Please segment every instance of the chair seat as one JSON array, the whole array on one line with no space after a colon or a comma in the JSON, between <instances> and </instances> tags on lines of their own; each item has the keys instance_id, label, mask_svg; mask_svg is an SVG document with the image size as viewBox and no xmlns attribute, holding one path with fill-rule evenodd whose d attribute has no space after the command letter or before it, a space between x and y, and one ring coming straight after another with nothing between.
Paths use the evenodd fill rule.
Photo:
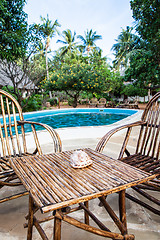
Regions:
<instances>
[{"instance_id":1,"label":"chair seat","mask_svg":"<svg viewBox=\"0 0 160 240\"><path fill-rule=\"evenodd\" d=\"M14 172L10 165L9 161L9 157L4 157L0 158L0 179L2 176L5 177L8 175L10 175L11 171L12 173ZM22 154L22 156L27 155L33 155L29 153L24 153L26 154ZM17 156L19 156L18 154Z\"/></svg>"},{"instance_id":2,"label":"chair seat","mask_svg":"<svg viewBox=\"0 0 160 240\"><path fill-rule=\"evenodd\" d=\"M160 175L160 159L157 159L153 157L139 154L133 154L135 155L131 155L122 159L121 161L145 171L151 173L151 174L155 174L159 173Z\"/></svg>"},{"instance_id":3,"label":"chair seat","mask_svg":"<svg viewBox=\"0 0 160 240\"><path fill-rule=\"evenodd\" d=\"M9 163L8 159L2 158L4 159L0 158L0 175L1 175L5 172L7 172L11 170L13 171Z\"/></svg>"}]
</instances>

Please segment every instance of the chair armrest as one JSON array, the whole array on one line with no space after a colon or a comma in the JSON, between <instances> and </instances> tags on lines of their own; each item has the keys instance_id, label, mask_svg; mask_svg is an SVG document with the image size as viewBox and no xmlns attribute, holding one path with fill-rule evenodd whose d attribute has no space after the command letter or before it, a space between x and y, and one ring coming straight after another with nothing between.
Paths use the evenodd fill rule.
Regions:
<instances>
[{"instance_id":1,"label":"chair armrest","mask_svg":"<svg viewBox=\"0 0 160 240\"><path fill-rule=\"evenodd\" d=\"M111 137L111 136L117 132L126 128L130 129L130 128L138 126L141 126L146 124L146 122L142 121L138 121L133 123L132 123L121 126L118 127L111 130L101 138L101 139L98 143L95 150L99 152L102 152L108 141Z\"/></svg>"},{"instance_id":2,"label":"chair armrest","mask_svg":"<svg viewBox=\"0 0 160 240\"><path fill-rule=\"evenodd\" d=\"M62 150L62 145L61 140L57 132L51 127L49 125L36 122L27 121L23 120L24 121L17 121L19 125L31 124L33 133L34 135L35 141L37 146L37 142L39 144L36 132L35 127L35 125L37 125L41 126L49 132L53 140L54 146L54 151L57 152L61 152Z\"/></svg>"}]
</instances>

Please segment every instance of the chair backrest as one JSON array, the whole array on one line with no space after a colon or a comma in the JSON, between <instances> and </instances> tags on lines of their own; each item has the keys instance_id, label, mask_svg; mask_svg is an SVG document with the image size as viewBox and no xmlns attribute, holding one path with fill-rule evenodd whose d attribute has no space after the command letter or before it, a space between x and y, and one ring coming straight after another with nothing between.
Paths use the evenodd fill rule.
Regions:
<instances>
[{"instance_id":1,"label":"chair backrest","mask_svg":"<svg viewBox=\"0 0 160 240\"><path fill-rule=\"evenodd\" d=\"M136 152L139 153L140 153L143 155L147 155L153 157L154 157L157 159L159 158L160 148L160 137L159 139L160 131L160 92L157 93L157 94L153 96L153 97L148 103L146 107L142 116L141 120L146 122L145 126L142 126L141 128Z\"/></svg>"},{"instance_id":2,"label":"chair backrest","mask_svg":"<svg viewBox=\"0 0 160 240\"><path fill-rule=\"evenodd\" d=\"M98 103L98 99L94 97L94 99L93 97L90 101L91 104L95 104Z\"/></svg>"},{"instance_id":3,"label":"chair backrest","mask_svg":"<svg viewBox=\"0 0 160 240\"><path fill-rule=\"evenodd\" d=\"M104 104L106 104L106 99L105 98L101 98L100 100L99 98L99 103Z\"/></svg>"},{"instance_id":4,"label":"chair backrest","mask_svg":"<svg viewBox=\"0 0 160 240\"><path fill-rule=\"evenodd\" d=\"M19 104L15 98L8 93L0 89L0 133L1 147L0 151L1 157L6 157L12 155L17 155L15 154L21 155L21 154L26 152L27 151L26 146L25 136L24 127L23 125L19 126L17 120L19 120L23 121L23 117L22 110ZM20 131L21 133L21 137L22 141L20 141L19 132Z\"/></svg>"}]
</instances>

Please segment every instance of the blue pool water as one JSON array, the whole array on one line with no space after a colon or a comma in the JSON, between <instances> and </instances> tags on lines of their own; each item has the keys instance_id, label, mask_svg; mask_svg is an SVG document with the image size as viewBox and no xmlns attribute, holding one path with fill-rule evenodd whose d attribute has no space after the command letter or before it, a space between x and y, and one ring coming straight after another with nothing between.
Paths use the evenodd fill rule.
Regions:
<instances>
[{"instance_id":1,"label":"blue pool water","mask_svg":"<svg viewBox=\"0 0 160 240\"><path fill-rule=\"evenodd\" d=\"M29 121L33 121L47 124L56 129L57 128L75 127L80 126L93 126L108 125L123 119L137 112L136 110L118 109L65 109L61 110L54 110L31 113L24 114L24 119ZM30 126L26 126L26 131L31 131ZM41 129L40 125L39 127L38 125L37 129Z\"/></svg>"},{"instance_id":2,"label":"blue pool water","mask_svg":"<svg viewBox=\"0 0 160 240\"><path fill-rule=\"evenodd\" d=\"M98 108L94 109L87 108L89 109L64 109L54 110L42 111L27 113L24 114L24 120L36 122L43 123L47 124L55 129L59 128L87 126L95 126L108 125L123 119L137 112L136 110L122 109L96 109ZM30 133L31 129L31 128L30 124L25 124L25 131ZM38 130L45 129L40 126L36 126L36 129ZM2 121L2 118L0 118L0 121ZM17 119L18 121L18 116ZM13 131L14 133L14 128Z\"/></svg>"}]
</instances>

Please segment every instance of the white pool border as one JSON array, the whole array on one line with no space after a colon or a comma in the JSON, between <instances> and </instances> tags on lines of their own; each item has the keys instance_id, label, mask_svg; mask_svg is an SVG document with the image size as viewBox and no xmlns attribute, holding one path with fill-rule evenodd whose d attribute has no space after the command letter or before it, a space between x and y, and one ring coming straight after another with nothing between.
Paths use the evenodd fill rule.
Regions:
<instances>
[{"instance_id":1,"label":"white pool border","mask_svg":"<svg viewBox=\"0 0 160 240\"><path fill-rule=\"evenodd\" d=\"M62 141L63 140L76 139L95 138L101 138L106 133L112 129L119 126L137 121L139 121L141 118L143 111L144 110L142 110L132 109L138 111L136 113L125 118L112 124L100 126L92 126L76 127L72 127L55 129L59 135Z\"/></svg>"},{"instance_id":2,"label":"white pool border","mask_svg":"<svg viewBox=\"0 0 160 240\"><path fill-rule=\"evenodd\" d=\"M93 139L98 140L102 137L109 131L114 128L120 126L137 121L139 121L143 112L143 110L132 109L137 111L137 112L121 120L109 125L99 126L92 126L76 127L58 128L54 130L59 134L59 136L62 142L62 147L63 145L63 141L72 140L74 144L74 140L78 140L79 139L80 141L87 140ZM46 146L49 144L53 145L52 144L52 139L49 134L47 130L38 130L38 137L41 144L41 145ZM26 137L28 149L34 147L34 141L33 136L31 132L27 132L29 133L26 133ZM120 133L117 134L121 134L121 131Z\"/></svg>"}]
</instances>

